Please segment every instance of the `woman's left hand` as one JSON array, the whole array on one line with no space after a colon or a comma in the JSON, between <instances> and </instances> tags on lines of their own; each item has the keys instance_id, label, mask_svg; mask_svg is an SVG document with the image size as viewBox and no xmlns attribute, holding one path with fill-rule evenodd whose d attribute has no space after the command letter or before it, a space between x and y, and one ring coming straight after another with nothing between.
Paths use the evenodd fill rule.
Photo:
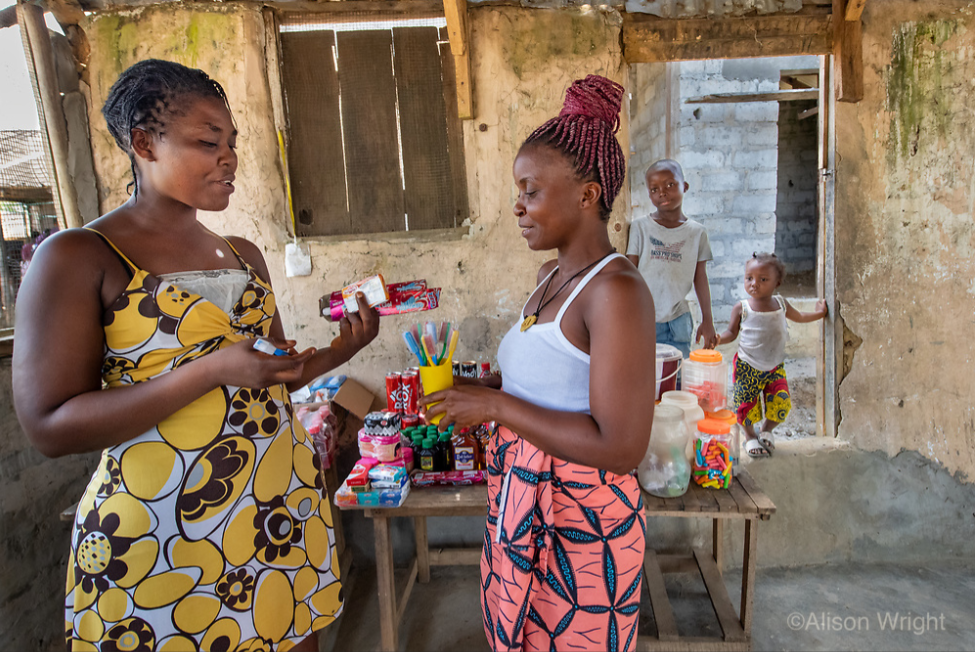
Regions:
<instances>
[{"instance_id":1,"label":"woman's left hand","mask_svg":"<svg viewBox=\"0 0 975 652\"><path fill-rule=\"evenodd\" d=\"M498 390L475 385L458 385L447 389L433 393L420 398L419 402L420 406L431 406L426 410L425 419L429 424L431 419L439 414L444 415L439 424L442 430L452 423L459 429L474 427L482 423L495 420L491 409L498 396Z\"/></svg>"}]
</instances>

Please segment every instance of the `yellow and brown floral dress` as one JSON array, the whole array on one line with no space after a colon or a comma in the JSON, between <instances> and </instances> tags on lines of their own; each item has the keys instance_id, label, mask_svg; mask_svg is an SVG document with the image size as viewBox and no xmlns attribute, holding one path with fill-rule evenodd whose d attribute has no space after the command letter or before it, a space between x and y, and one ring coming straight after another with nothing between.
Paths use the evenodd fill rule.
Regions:
<instances>
[{"instance_id":1,"label":"yellow and brown floral dress","mask_svg":"<svg viewBox=\"0 0 975 652\"><path fill-rule=\"evenodd\" d=\"M311 439L295 418L286 388L282 385L259 390L226 386L215 389L131 441L106 449L79 505L73 531L66 589L66 636L71 650L285 650L333 621L342 609L342 595L329 506L321 484L320 462ZM106 239L133 274L130 284L103 318L106 344L102 374L109 388L147 381L239 340L268 334L276 303L270 287L237 255L249 274L247 286L230 315L206 300L139 269Z\"/></svg>"}]
</instances>

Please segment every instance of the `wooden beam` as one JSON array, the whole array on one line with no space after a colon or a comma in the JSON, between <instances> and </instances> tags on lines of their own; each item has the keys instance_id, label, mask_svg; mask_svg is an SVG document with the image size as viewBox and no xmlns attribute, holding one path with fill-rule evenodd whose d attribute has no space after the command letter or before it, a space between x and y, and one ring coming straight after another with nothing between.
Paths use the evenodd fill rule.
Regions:
<instances>
[{"instance_id":1,"label":"wooden beam","mask_svg":"<svg viewBox=\"0 0 975 652\"><path fill-rule=\"evenodd\" d=\"M369 14L375 14L377 20L383 15L416 18L443 16L443 8L440 0L346 0L338 2L306 0L286 1L269 0L263 4L281 12L281 24L292 22L307 22L307 16L302 18L301 14L324 14L329 22L346 19L357 21L370 20Z\"/></svg>"},{"instance_id":2,"label":"wooden beam","mask_svg":"<svg viewBox=\"0 0 975 652\"><path fill-rule=\"evenodd\" d=\"M818 106L799 113L797 119L801 120L818 115L819 111Z\"/></svg>"},{"instance_id":3,"label":"wooden beam","mask_svg":"<svg viewBox=\"0 0 975 652\"><path fill-rule=\"evenodd\" d=\"M24 203L36 203L49 202L53 201L53 196L50 188L12 187L0 187L0 200Z\"/></svg>"},{"instance_id":4,"label":"wooden beam","mask_svg":"<svg viewBox=\"0 0 975 652\"><path fill-rule=\"evenodd\" d=\"M443 9L446 20L451 52L454 58L457 93L458 114L461 119L470 119L474 118L470 58L468 46L469 40L466 0L443 0Z\"/></svg>"},{"instance_id":5,"label":"wooden beam","mask_svg":"<svg viewBox=\"0 0 975 652\"><path fill-rule=\"evenodd\" d=\"M753 102L788 101L818 99L819 95L818 89L787 89L762 93L731 93L715 94L689 98L684 102L690 104L707 104Z\"/></svg>"},{"instance_id":6,"label":"wooden beam","mask_svg":"<svg viewBox=\"0 0 975 652\"><path fill-rule=\"evenodd\" d=\"M53 48L44 17L44 12L39 6L30 4L17 4L17 15L27 55L28 71L40 101L40 117L44 128L43 132L50 151L52 174L52 186L55 206L64 225L70 228L83 226L84 222L78 207L76 191L70 176L68 134L55 67Z\"/></svg>"},{"instance_id":7,"label":"wooden beam","mask_svg":"<svg viewBox=\"0 0 975 652\"><path fill-rule=\"evenodd\" d=\"M16 5L12 5L0 10L0 29L6 28L17 24L17 12Z\"/></svg>"},{"instance_id":8,"label":"wooden beam","mask_svg":"<svg viewBox=\"0 0 975 652\"><path fill-rule=\"evenodd\" d=\"M856 103L863 99L864 91L862 45L862 26L860 21L837 20L833 22L834 33L833 44L834 66L834 82L836 86L836 101ZM851 0L833 0L833 16L844 16Z\"/></svg>"},{"instance_id":9,"label":"wooden beam","mask_svg":"<svg viewBox=\"0 0 975 652\"><path fill-rule=\"evenodd\" d=\"M663 19L641 14L625 13L623 17L623 50L625 60L629 63L798 55L817 55L831 53L833 45L832 16L828 14L757 16L738 18L700 19Z\"/></svg>"},{"instance_id":10,"label":"wooden beam","mask_svg":"<svg viewBox=\"0 0 975 652\"><path fill-rule=\"evenodd\" d=\"M845 12L845 21L858 21L860 20L866 4L867 0L849 0Z\"/></svg>"}]
</instances>

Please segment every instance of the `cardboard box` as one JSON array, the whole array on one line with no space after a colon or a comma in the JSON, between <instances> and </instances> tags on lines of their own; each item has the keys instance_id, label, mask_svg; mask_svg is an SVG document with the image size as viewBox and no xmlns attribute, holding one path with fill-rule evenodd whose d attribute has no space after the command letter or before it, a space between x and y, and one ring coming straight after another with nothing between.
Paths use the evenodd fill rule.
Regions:
<instances>
[{"instance_id":1,"label":"cardboard box","mask_svg":"<svg viewBox=\"0 0 975 652\"><path fill-rule=\"evenodd\" d=\"M358 417L361 422L367 414L375 409L383 409L385 405L379 406L380 399L368 389L353 379L347 378L333 397L332 402L344 408L350 413Z\"/></svg>"}]
</instances>

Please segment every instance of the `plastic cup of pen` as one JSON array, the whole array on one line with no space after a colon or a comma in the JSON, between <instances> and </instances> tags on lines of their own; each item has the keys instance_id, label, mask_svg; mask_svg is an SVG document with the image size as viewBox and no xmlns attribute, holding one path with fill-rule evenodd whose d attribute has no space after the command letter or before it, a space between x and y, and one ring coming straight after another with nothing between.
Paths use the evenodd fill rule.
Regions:
<instances>
[{"instance_id":1,"label":"plastic cup of pen","mask_svg":"<svg viewBox=\"0 0 975 652\"><path fill-rule=\"evenodd\" d=\"M435 392L449 388L453 386L453 375L451 362L448 358L444 363L434 366L419 366L419 373L424 395L429 395ZM441 413L429 420L433 424L438 424L443 416ZM427 409L431 408L435 403L427 405Z\"/></svg>"}]
</instances>

